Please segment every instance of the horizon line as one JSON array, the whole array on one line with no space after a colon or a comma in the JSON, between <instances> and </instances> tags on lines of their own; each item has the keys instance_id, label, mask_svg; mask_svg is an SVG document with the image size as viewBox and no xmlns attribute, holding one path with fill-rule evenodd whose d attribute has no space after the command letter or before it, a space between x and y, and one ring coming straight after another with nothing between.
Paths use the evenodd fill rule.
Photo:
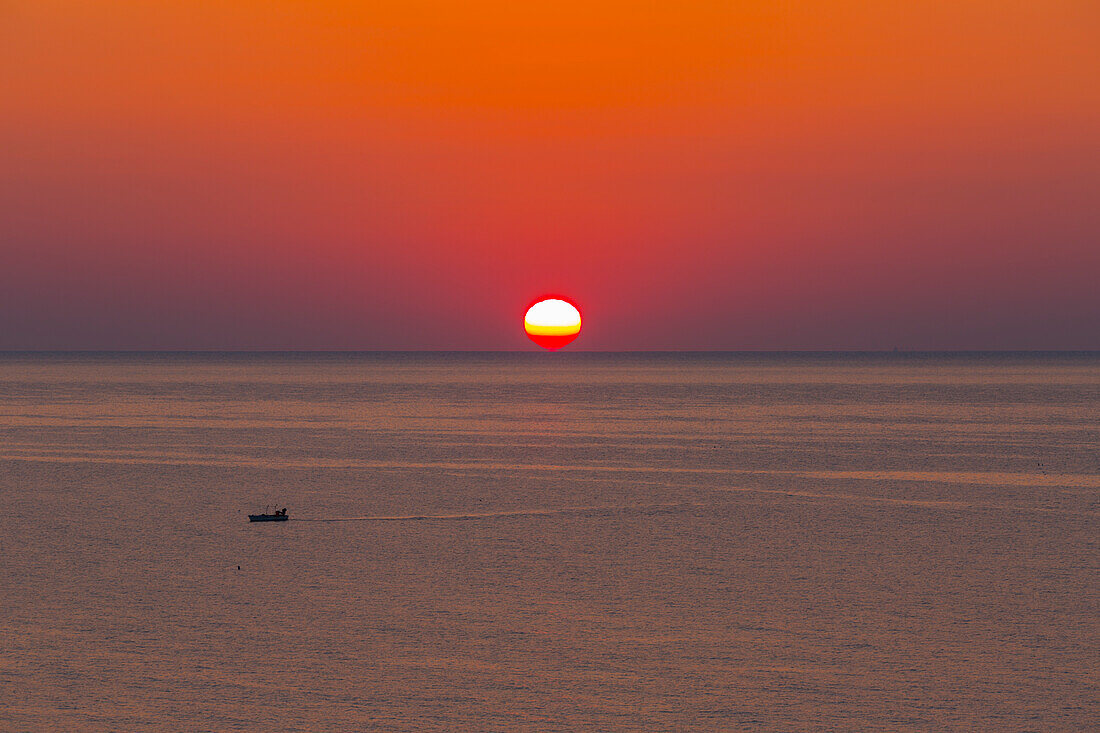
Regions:
<instances>
[{"instance_id":1,"label":"horizon line","mask_svg":"<svg viewBox=\"0 0 1100 733\"><path fill-rule=\"evenodd\" d=\"M546 351L522 349L333 349L231 348L227 349L211 348L156 348L78 349L0 349L0 355L99 354L152 354L175 355L210 354L272 355L285 354L477 354L546 354ZM862 349L839 348L835 349L646 349L614 350L574 349L552 352L556 354L762 354L774 355L779 354L879 354L883 355L974 354L1081 354L1100 355L1100 349L1076 348L1062 349Z\"/></svg>"}]
</instances>

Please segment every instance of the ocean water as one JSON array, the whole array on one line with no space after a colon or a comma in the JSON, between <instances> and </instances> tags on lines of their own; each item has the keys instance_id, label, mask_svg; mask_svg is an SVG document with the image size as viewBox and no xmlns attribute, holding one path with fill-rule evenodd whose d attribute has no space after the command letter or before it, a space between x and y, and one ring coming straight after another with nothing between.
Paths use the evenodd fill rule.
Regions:
<instances>
[{"instance_id":1,"label":"ocean water","mask_svg":"<svg viewBox=\"0 0 1100 733\"><path fill-rule=\"evenodd\" d=\"M134 355L0 355L0 731L284 730L482 731L675 730L1086 731L1100 728L1100 355L614 355L600 354ZM286 524L248 524L246 514L275 502L290 508Z\"/></svg>"}]
</instances>

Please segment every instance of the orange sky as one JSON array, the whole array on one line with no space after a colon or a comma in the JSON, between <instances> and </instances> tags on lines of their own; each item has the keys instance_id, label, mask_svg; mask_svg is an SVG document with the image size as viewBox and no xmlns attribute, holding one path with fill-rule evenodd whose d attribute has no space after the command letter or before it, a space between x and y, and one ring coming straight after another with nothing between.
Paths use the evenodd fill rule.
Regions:
<instances>
[{"instance_id":1,"label":"orange sky","mask_svg":"<svg viewBox=\"0 0 1100 733\"><path fill-rule=\"evenodd\" d=\"M9 0L0 4L0 289L0 348L530 348L522 329L522 311L539 292L568 293L585 311L585 332L572 348L1100 348L1100 5L1092 0L778 3L281 2Z\"/></svg>"}]
</instances>

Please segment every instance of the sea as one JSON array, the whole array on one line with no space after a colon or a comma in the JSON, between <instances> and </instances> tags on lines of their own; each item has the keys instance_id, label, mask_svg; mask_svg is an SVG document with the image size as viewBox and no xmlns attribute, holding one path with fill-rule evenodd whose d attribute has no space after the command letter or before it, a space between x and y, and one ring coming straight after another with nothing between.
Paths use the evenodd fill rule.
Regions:
<instances>
[{"instance_id":1,"label":"sea","mask_svg":"<svg viewBox=\"0 0 1100 733\"><path fill-rule=\"evenodd\" d=\"M561 353L0 354L0 731L1100 731L1100 353ZM266 506L287 507L289 522L249 523Z\"/></svg>"}]
</instances>

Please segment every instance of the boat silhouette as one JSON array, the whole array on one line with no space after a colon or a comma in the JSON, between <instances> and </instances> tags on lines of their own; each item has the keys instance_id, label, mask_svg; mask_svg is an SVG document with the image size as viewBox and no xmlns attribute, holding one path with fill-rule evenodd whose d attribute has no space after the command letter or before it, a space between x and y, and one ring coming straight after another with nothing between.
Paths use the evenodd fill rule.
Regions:
<instances>
[{"instance_id":1,"label":"boat silhouette","mask_svg":"<svg viewBox=\"0 0 1100 733\"><path fill-rule=\"evenodd\" d=\"M280 509L276 508L273 512L269 512L266 507L264 513L256 514L249 514L248 517L250 522L288 521L287 508Z\"/></svg>"}]
</instances>

